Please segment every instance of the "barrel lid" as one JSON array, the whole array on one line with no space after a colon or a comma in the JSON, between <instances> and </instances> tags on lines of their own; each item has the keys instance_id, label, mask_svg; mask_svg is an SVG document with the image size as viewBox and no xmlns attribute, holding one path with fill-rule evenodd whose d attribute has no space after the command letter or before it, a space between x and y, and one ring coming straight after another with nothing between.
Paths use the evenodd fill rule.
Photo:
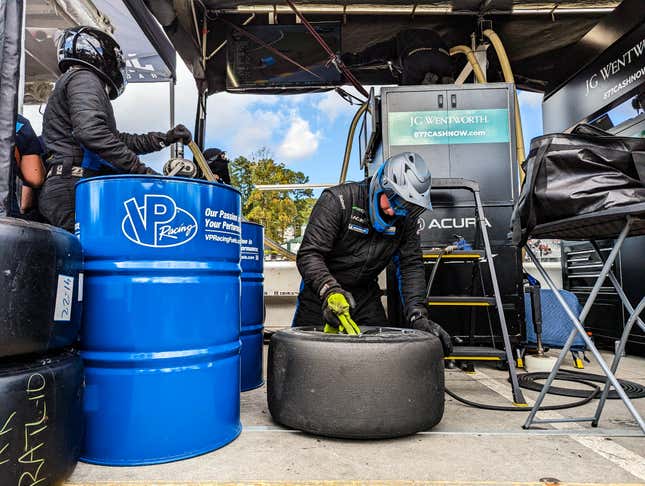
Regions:
<instances>
[{"instance_id":1,"label":"barrel lid","mask_svg":"<svg viewBox=\"0 0 645 486\"><path fill-rule=\"evenodd\" d=\"M195 184L199 184L211 186L216 186L222 189L229 190L241 195L239 190L229 185L217 182L175 176L171 177L155 175L141 174L119 174L115 175L108 175L85 178L79 180L76 184L76 186L87 183L99 180L126 179L139 179L148 181L154 179L165 182L185 182Z\"/></svg>"}]
</instances>

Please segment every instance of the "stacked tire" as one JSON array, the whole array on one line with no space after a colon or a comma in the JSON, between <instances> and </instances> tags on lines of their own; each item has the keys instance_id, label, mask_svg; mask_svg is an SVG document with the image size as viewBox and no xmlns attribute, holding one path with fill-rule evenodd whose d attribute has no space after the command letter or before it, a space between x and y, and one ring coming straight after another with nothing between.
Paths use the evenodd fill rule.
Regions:
<instances>
[{"instance_id":1,"label":"stacked tire","mask_svg":"<svg viewBox=\"0 0 645 486\"><path fill-rule=\"evenodd\" d=\"M47 225L10 218L0 218L0 484L60 484L71 474L79 457L82 435L82 415L83 371L80 355L73 349L80 327L82 296L82 251L77 238L63 230Z\"/></svg>"}]
</instances>

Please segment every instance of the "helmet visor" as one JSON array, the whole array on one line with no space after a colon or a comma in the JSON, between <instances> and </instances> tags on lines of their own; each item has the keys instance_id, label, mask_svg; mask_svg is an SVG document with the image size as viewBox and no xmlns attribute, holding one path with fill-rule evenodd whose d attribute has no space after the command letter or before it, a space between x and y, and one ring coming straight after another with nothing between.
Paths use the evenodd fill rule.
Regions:
<instances>
[{"instance_id":1,"label":"helmet visor","mask_svg":"<svg viewBox=\"0 0 645 486\"><path fill-rule=\"evenodd\" d=\"M399 196L395 194L387 194L388 199L390 206L393 210L396 216L404 217L409 216L413 218L417 218L427 209L417 205L409 202Z\"/></svg>"},{"instance_id":2,"label":"helmet visor","mask_svg":"<svg viewBox=\"0 0 645 486\"><path fill-rule=\"evenodd\" d=\"M122 80L122 84L118 89L120 95L124 91L126 86L127 86L128 82L127 68L125 60L122 54L117 58L118 69L121 75Z\"/></svg>"}]
</instances>

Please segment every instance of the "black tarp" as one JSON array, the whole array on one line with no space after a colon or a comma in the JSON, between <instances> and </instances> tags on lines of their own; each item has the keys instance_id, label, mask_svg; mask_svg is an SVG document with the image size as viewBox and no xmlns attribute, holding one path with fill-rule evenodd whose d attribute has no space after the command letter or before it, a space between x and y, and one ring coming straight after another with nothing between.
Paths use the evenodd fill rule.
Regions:
<instances>
[{"instance_id":1,"label":"black tarp","mask_svg":"<svg viewBox=\"0 0 645 486\"><path fill-rule=\"evenodd\" d=\"M16 120L18 97L20 65L20 52L21 46L23 1L0 1L0 215L4 215L4 203L10 188L10 182L16 178L11 175L11 154L13 150Z\"/></svg>"},{"instance_id":2,"label":"black tarp","mask_svg":"<svg viewBox=\"0 0 645 486\"><path fill-rule=\"evenodd\" d=\"M529 155L523 166L526 176L512 218L513 243L524 245L536 227L575 218L571 225L579 224L579 218L586 215L591 222L595 214L611 214L612 209L618 214L623 210L645 204L645 139L614 136L587 125L579 125L572 134L549 134L532 140Z\"/></svg>"}]
</instances>

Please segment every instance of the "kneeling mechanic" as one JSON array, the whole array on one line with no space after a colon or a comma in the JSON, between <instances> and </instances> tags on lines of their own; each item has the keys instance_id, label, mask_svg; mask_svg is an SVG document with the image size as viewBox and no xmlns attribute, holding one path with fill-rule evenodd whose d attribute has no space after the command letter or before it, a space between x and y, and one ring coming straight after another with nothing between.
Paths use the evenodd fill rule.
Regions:
<instances>
[{"instance_id":1,"label":"kneeling mechanic","mask_svg":"<svg viewBox=\"0 0 645 486\"><path fill-rule=\"evenodd\" d=\"M387 322L377 278L391 260L398 268L400 294L403 300L405 321L402 325L432 333L440 339L446 356L452 352L451 338L441 326L429 319L425 303L425 276L416 221L421 213L430 208L431 175L425 160L417 153L405 152L392 157L383 164L374 176L359 182L346 183L325 190L314 206L297 257L297 265L303 280L294 320L296 326L324 326L326 332L360 333L359 325L382 325Z\"/></svg>"}]
</instances>

